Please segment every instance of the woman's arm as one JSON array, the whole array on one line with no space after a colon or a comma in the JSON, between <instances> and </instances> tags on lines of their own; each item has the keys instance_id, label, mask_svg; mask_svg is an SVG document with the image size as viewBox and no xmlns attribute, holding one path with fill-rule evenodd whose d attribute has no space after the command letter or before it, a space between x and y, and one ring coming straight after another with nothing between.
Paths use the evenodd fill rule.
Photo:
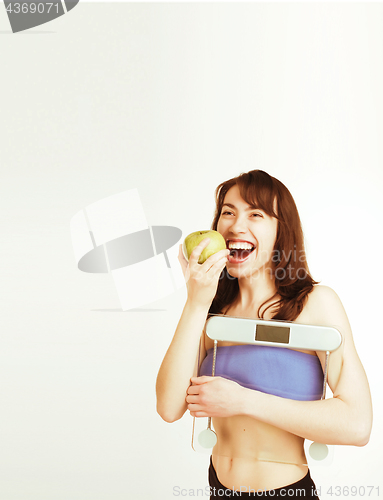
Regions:
<instances>
[{"instance_id":1,"label":"woman's arm","mask_svg":"<svg viewBox=\"0 0 383 500\"><path fill-rule=\"evenodd\" d=\"M167 351L158 373L156 386L157 402L157 411L162 418L168 422L173 422L182 417L188 407L185 399L191 376L196 375L198 368L197 364L199 348L201 344L200 360L205 357L205 352L202 332L206 321L208 310L194 306L191 302L186 302L180 319L172 341Z\"/></svg>"},{"instance_id":2,"label":"woman's arm","mask_svg":"<svg viewBox=\"0 0 383 500\"><path fill-rule=\"evenodd\" d=\"M228 250L221 250L207 259L202 265L198 264L199 257L203 249L207 246L209 239L205 239L195 248L190 257L188 269L184 268L188 275L187 287L188 291L188 298L171 343L162 362L157 378L156 386L157 402L157 412L166 422L173 422L182 417L187 408L186 397L191 377L197 374L198 366L197 366L199 347L201 343L200 362L205 357L204 336L203 331L210 306L217 289L219 276L227 261ZM181 265L186 264L181 259Z\"/></svg>"},{"instance_id":3,"label":"woman's arm","mask_svg":"<svg viewBox=\"0 0 383 500\"><path fill-rule=\"evenodd\" d=\"M319 286L312 292L311 305L314 309L313 324L336 327L341 333L343 340L342 347L330 355L328 382L334 397L321 401L297 401L283 398L244 388L233 382L222 378L203 377L193 378L193 384L188 391L188 408L194 416L231 416L237 414L244 414L281 428L292 433L311 440L328 444L337 444L362 446L368 443L372 425L372 407L370 391L366 375L356 351L346 313L337 294L329 287ZM324 353L318 353L322 362Z\"/></svg>"}]
</instances>

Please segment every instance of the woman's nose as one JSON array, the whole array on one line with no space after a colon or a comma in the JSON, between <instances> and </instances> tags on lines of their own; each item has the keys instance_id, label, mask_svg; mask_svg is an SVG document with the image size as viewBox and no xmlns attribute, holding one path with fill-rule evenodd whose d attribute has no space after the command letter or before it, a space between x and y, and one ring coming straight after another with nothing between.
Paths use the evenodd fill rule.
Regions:
<instances>
[{"instance_id":1,"label":"woman's nose","mask_svg":"<svg viewBox=\"0 0 383 500\"><path fill-rule=\"evenodd\" d=\"M245 233L247 230L246 222L244 218L238 217L234 220L233 220L230 230L234 233Z\"/></svg>"}]
</instances>

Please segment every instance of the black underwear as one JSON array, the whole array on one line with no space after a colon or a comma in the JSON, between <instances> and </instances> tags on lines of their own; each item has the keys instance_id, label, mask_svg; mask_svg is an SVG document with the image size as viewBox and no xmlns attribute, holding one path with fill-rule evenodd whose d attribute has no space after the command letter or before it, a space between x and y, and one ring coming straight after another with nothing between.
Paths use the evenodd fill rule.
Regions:
<instances>
[{"instance_id":1,"label":"black underwear","mask_svg":"<svg viewBox=\"0 0 383 500\"><path fill-rule=\"evenodd\" d=\"M257 498L283 498L287 499L296 498L302 499L306 498L311 499L319 499L319 498L316 492L316 487L310 475L309 470L307 473L302 479L289 485L271 490L262 490L245 492L229 489L222 485L218 479L216 472L212 463L212 458L210 458L210 464L208 474L210 489L210 498L242 498L246 499Z\"/></svg>"}]
</instances>

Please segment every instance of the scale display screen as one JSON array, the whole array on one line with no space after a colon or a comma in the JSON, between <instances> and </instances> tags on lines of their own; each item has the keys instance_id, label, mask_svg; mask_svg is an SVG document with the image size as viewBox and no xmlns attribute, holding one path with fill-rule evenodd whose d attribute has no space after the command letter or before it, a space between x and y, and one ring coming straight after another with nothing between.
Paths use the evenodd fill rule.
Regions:
<instances>
[{"instance_id":1,"label":"scale display screen","mask_svg":"<svg viewBox=\"0 0 383 500\"><path fill-rule=\"evenodd\" d=\"M290 328L288 327L261 325L257 324L255 332L255 340L258 341L271 342L288 344L290 339Z\"/></svg>"}]
</instances>

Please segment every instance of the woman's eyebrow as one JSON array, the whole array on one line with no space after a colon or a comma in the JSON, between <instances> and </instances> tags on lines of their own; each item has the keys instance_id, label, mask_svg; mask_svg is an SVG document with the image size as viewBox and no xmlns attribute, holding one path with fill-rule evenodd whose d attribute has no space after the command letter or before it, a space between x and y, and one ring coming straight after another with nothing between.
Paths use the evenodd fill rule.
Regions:
<instances>
[{"instance_id":1,"label":"woman's eyebrow","mask_svg":"<svg viewBox=\"0 0 383 500\"><path fill-rule=\"evenodd\" d=\"M235 205L228 203L224 203L222 206L222 207L227 206L233 209L236 209ZM255 205L250 205L252 206L248 206L250 207L246 209L248 211L256 209L259 209L259 207Z\"/></svg>"}]
</instances>

